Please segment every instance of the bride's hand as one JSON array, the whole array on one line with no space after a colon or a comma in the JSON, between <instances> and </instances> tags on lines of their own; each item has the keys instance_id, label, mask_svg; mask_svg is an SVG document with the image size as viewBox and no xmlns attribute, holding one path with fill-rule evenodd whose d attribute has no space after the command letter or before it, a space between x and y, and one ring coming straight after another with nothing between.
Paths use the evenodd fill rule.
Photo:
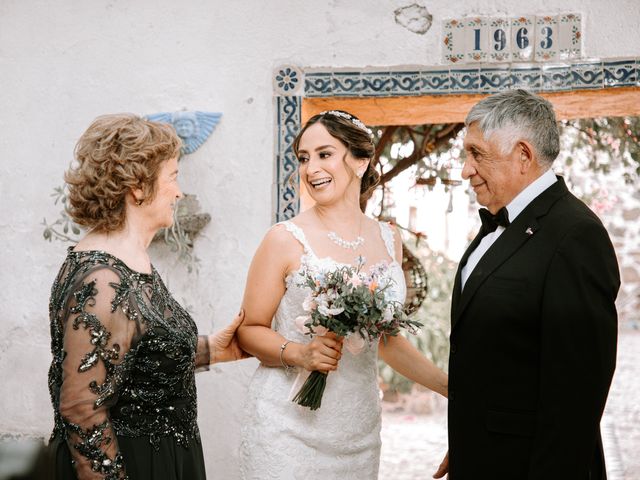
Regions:
<instances>
[{"instance_id":1,"label":"bride's hand","mask_svg":"<svg viewBox=\"0 0 640 480\"><path fill-rule=\"evenodd\" d=\"M336 370L342 354L343 337L337 337L334 333L330 332L323 336L317 336L309 343L304 346L301 353L302 367L309 371L317 370L326 373Z\"/></svg>"},{"instance_id":2,"label":"bride's hand","mask_svg":"<svg viewBox=\"0 0 640 480\"><path fill-rule=\"evenodd\" d=\"M251 356L242 350L239 346L236 333L237 329L242 323L244 319L244 310L237 314L232 322L226 327L212 335L209 336L209 344L211 351L212 364L216 363L233 361L248 358Z\"/></svg>"}]
</instances>

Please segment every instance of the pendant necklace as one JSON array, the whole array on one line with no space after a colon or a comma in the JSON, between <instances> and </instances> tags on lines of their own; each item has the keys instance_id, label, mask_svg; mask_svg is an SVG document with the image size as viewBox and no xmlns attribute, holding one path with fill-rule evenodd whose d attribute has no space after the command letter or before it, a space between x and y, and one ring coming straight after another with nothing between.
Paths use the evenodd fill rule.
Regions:
<instances>
[{"instance_id":1,"label":"pendant necklace","mask_svg":"<svg viewBox=\"0 0 640 480\"><path fill-rule=\"evenodd\" d=\"M361 235L362 219L361 215L358 233L358 235L356 239L352 241L348 241L339 236L335 231L329 229L320 216L316 210L315 212L318 218L325 228L330 231L327 234L328 238L335 244L343 248L348 249L355 250L364 244L365 240Z\"/></svg>"}]
</instances>

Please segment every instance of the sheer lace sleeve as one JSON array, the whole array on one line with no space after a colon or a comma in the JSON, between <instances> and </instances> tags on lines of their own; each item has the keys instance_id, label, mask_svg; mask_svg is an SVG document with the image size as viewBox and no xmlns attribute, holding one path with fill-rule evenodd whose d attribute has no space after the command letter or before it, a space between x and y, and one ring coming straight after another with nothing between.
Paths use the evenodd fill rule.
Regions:
<instances>
[{"instance_id":1,"label":"sheer lace sleeve","mask_svg":"<svg viewBox=\"0 0 640 480\"><path fill-rule=\"evenodd\" d=\"M60 413L63 419L67 440L79 480L94 479L104 479L113 480L126 478L125 467L109 417L109 406L115 402L124 374L122 370L122 359L130 347L137 328L137 323L130 320L133 296L117 271L104 265L92 270L71 289L63 317L64 327L64 343L63 380L60 392Z\"/></svg>"},{"instance_id":2,"label":"sheer lace sleeve","mask_svg":"<svg viewBox=\"0 0 640 480\"><path fill-rule=\"evenodd\" d=\"M197 339L196 358L196 364L197 372L206 371L210 370L211 358L211 351L209 341L209 336L205 335L199 335Z\"/></svg>"}]
</instances>

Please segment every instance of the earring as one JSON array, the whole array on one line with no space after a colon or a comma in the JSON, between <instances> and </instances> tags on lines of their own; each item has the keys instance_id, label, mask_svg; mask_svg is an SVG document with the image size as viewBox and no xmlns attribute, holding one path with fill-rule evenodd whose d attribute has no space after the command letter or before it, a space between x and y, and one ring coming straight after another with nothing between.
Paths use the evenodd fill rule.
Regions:
<instances>
[{"instance_id":1,"label":"earring","mask_svg":"<svg viewBox=\"0 0 640 480\"><path fill-rule=\"evenodd\" d=\"M362 170L357 173L358 178L362 178L363 177L365 172Z\"/></svg>"}]
</instances>

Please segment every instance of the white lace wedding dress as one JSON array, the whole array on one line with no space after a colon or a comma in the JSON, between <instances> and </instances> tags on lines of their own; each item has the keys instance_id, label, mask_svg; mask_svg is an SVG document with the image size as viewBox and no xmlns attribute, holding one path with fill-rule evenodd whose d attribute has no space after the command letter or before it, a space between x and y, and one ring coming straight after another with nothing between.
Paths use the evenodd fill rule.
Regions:
<instances>
[{"instance_id":1,"label":"white lace wedding dress","mask_svg":"<svg viewBox=\"0 0 640 480\"><path fill-rule=\"evenodd\" d=\"M329 373L321 407L314 411L293 403L290 396L297 373L287 374L283 368L259 366L250 383L243 426L240 457L242 478L246 480L291 479L354 480L377 479L379 466L381 413L377 363L377 343L354 356L344 349L337 371ZM288 339L300 343L308 343L311 339L297 330L294 323L295 318L306 313L302 307L307 291L296 284L299 270L289 275L286 280L287 288L273 319L272 328ZM371 267L380 269L382 278L393 280L392 285L386 292L388 299L405 302L406 288L402 267L394 258L394 236L389 224L380 223L380 231L391 260ZM317 258L299 227L289 221L283 224L303 246L304 252L301 258L301 266L318 272L344 265L329 258Z\"/></svg>"}]
</instances>

